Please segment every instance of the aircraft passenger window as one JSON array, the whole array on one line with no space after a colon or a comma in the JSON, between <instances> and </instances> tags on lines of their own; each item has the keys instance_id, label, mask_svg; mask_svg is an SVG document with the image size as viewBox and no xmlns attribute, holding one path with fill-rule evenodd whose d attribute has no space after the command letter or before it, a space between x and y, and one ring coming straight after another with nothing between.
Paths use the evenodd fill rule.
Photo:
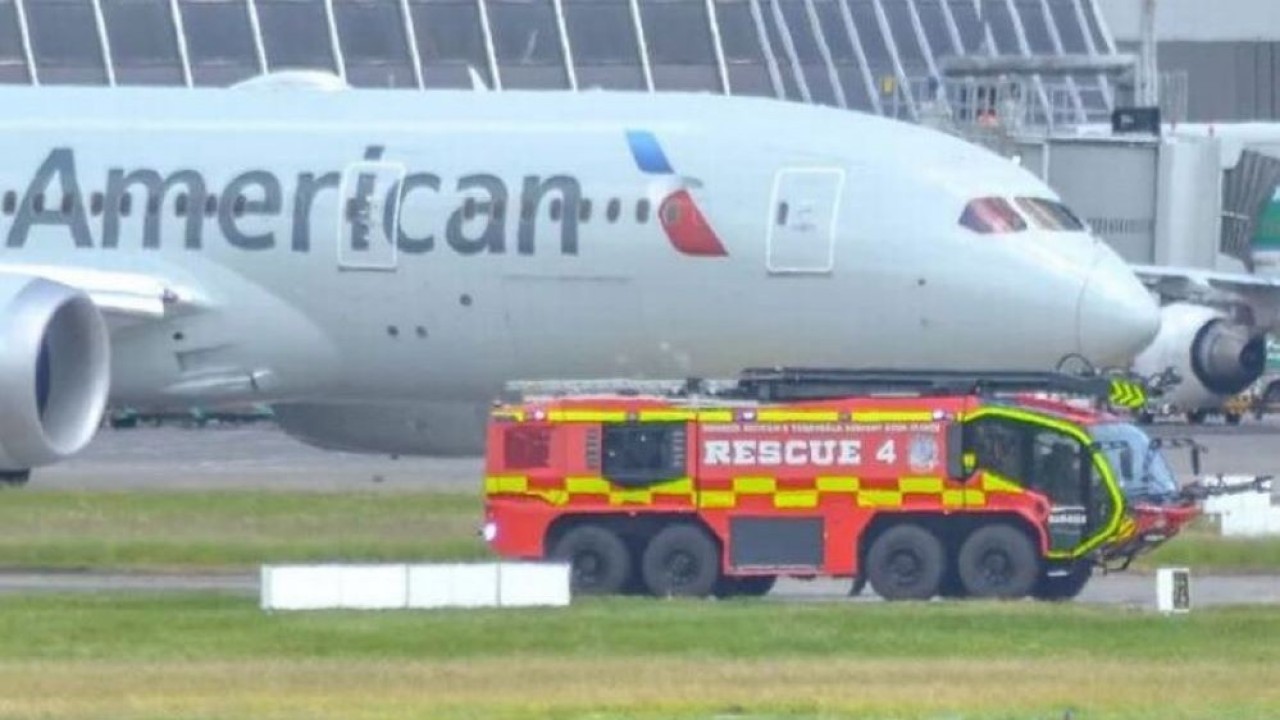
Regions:
<instances>
[{"instance_id":1,"label":"aircraft passenger window","mask_svg":"<svg viewBox=\"0 0 1280 720\"><path fill-rule=\"evenodd\" d=\"M127 216L131 214L132 202L131 195L125 194L119 198L119 214L122 216Z\"/></svg>"},{"instance_id":2,"label":"aircraft passenger window","mask_svg":"<svg viewBox=\"0 0 1280 720\"><path fill-rule=\"evenodd\" d=\"M777 211L776 224L779 226L786 226L789 209L788 203L783 202L778 205Z\"/></svg>"},{"instance_id":3,"label":"aircraft passenger window","mask_svg":"<svg viewBox=\"0 0 1280 720\"><path fill-rule=\"evenodd\" d=\"M39 193L34 196L33 201L33 208L35 212L39 213L44 211L44 197L42 193Z\"/></svg>"},{"instance_id":4,"label":"aircraft passenger window","mask_svg":"<svg viewBox=\"0 0 1280 720\"><path fill-rule=\"evenodd\" d=\"M521 217L522 221L531 221L534 219L535 211L535 204L529 201L522 202L521 211Z\"/></svg>"},{"instance_id":5,"label":"aircraft passenger window","mask_svg":"<svg viewBox=\"0 0 1280 720\"><path fill-rule=\"evenodd\" d=\"M582 199L579 204L579 220L582 222L587 222L590 218L592 207L592 203L590 199Z\"/></svg>"},{"instance_id":6,"label":"aircraft passenger window","mask_svg":"<svg viewBox=\"0 0 1280 720\"><path fill-rule=\"evenodd\" d=\"M611 223L616 222L619 218L621 207L620 209L621 203L617 198L614 198L609 201L606 212L607 219Z\"/></svg>"},{"instance_id":7,"label":"aircraft passenger window","mask_svg":"<svg viewBox=\"0 0 1280 720\"><path fill-rule=\"evenodd\" d=\"M550 203L549 211L550 219L553 221L558 221L561 219L563 210L563 202L557 198Z\"/></svg>"},{"instance_id":8,"label":"aircraft passenger window","mask_svg":"<svg viewBox=\"0 0 1280 720\"><path fill-rule=\"evenodd\" d=\"M100 192L93 192L90 197L90 211L92 215L97 216L102 214L104 207L104 195Z\"/></svg>"},{"instance_id":9,"label":"aircraft passenger window","mask_svg":"<svg viewBox=\"0 0 1280 720\"><path fill-rule=\"evenodd\" d=\"M1016 199L1017 206L1031 218L1036 226L1042 229L1065 232L1079 232L1085 230L1085 225L1071 210L1061 203L1043 198L1035 198L1021 197Z\"/></svg>"},{"instance_id":10,"label":"aircraft passenger window","mask_svg":"<svg viewBox=\"0 0 1280 720\"><path fill-rule=\"evenodd\" d=\"M155 196L149 196L147 204L147 214L152 216L159 215L160 211L160 198Z\"/></svg>"},{"instance_id":11,"label":"aircraft passenger window","mask_svg":"<svg viewBox=\"0 0 1280 720\"><path fill-rule=\"evenodd\" d=\"M245 212L247 204L247 198L243 195L238 195L234 198L232 211L235 217L241 217Z\"/></svg>"},{"instance_id":12,"label":"aircraft passenger window","mask_svg":"<svg viewBox=\"0 0 1280 720\"><path fill-rule=\"evenodd\" d=\"M965 208L959 221L962 226L980 234L998 234L1020 232L1027 228L1027 223L1008 201L999 197L987 197L971 201Z\"/></svg>"},{"instance_id":13,"label":"aircraft passenger window","mask_svg":"<svg viewBox=\"0 0 1280 720\"><path fill-rule=\"evenodd\" d=\"M208 216L212 216L216 215L218 206L218 197L214 195L211 195L207 197L205 204L205 214Z\"/></svg>"},{"instance_id":14,"label":"aircraft passenger window","mask_svg":"<svg viewBox=\"0 0 1280 720\"><path fill-rule=\"evenodd\" d=\"M74 196L70 194L64 194L62 200L60 209L62 215L67 216L72 215L74 207Z\"/></svg>"},{"instance_id":15,"label":"aircraft passenger window","mask_svg":"<svg viewBox=\"0 0 1280 720\"><path fill-rule=\"evenodd\" d=\"M471 220L476 216L477 208L477 203L476 199L472 197L469 197L464 200L463 211L463 218L466 220Z\"/></svg>"},{"instance_id":16,"label":"aircraft passenger window","mask_svg":"<svg viewBox=\"0 0 1280 720\"><path fill-rule=\"evenodd\" d=\"M12 215L16 209L16 193L13 191L9 191L5 193L3 201L3 212L7 215Z\"/></svg>"},{"instance_id":17,"label":"aircraft passenger window","mask_svg":"<svg viewBox=\"0 0 1280 720\"><path fill-rule=\"evenodd\" d=\"M502 218L505 211L505 203L500 200L496 200L489 203L488 211L493 218Z\"/></svg>"},{"instance_id":18,"label":"aircraft passenger window","mask_svg":"<svg viewBox=\"0 0 1280 720\"><path fill-rule=\"evenodd\" d=\"M649 219L650 205L648 199L643 199L638 202L636 208L636 219L639 224L647 223Z\"/></svg>"},{"instance_id":19,"label":"aircraft passenger window","mask_svg":"<svg viewBox=\"0 0 1280 720\"><path fill-rule=\"evenodd\" d=\"M185 216L188 208L188 196L185 194L179 194L175 199L174 211L177 216Z\"/></svg>"}]
</instances>

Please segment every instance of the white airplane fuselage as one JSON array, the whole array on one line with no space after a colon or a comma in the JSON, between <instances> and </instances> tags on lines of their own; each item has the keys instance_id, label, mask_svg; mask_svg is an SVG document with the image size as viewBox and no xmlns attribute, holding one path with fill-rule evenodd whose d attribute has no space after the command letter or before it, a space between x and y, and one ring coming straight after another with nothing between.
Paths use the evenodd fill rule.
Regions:
<instances>
[{"instance_id":1,"label":"white airplane fuselage","mask_svg":"<svg viewBox=\"0 0 1280 720\"><path fill-rule=\"evenodd\" d=\"M979 148L920 128L859 114L763 100L694 95L264 90L0 89L10 114L0 121L3 262L141 274L162 280L175 302L163 318L113 329L110 393L115 402L140 405L245 401L334 406L481 406L512 379L728 376L747 366L778 365L1050 369L1071 352L1103 365L1124 364L1153 337L1159 319L1154 305L1118 255L1087 232L975 233L958 223L967 203L978 197L1056 197L1034 176Z\"/></svg>"}]
</instances>

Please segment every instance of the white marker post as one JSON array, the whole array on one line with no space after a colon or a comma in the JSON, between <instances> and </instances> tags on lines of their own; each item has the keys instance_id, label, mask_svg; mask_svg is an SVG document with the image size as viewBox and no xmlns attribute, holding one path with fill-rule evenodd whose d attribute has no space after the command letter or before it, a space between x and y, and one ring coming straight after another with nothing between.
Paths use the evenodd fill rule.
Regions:
<instances>
[{"instance_id":1,"label":"white marker post","mask_svg":"<svg viewBox=\"0 0 1280 720\"><path fill-rule=\"evenodd\" d=\"M1164 614L1189 613L1191 609L1191 585L1190 572L1188 568L1158 568L1156 582L1157 610Z\"/></svg>"}]
</instances>

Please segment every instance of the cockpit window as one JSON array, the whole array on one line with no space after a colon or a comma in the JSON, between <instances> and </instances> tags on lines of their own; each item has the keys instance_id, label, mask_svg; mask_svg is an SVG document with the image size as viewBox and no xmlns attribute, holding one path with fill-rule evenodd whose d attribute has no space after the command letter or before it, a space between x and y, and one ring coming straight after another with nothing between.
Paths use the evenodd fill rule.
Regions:
<instances>
[{"instance_id":1,"label":"cockpit window","mask_svg":"<svg viewBox=\"0 0 1280 720\"><path fill-rule=\"evenodd\" d=\"M1027 229L1027 223L1008 201L999 197L989 197L973 200L967 205L960 219L960 224L964 227L980 234L997 234L1019 232Z\"/></svg>"},{"instance_id":2,"label":"cockpit window","mask_svg":"<svg viewBox=\"0 0 1280 720\"><path fill-rule=\"evenodd\" d=\"M1016 201L1017 205L1032 221L1037 228L1045 230L1064 232L1079 232L1085 229L1084 223L1067 207L1060 202L1042 198L1018 197Z\"/></svg>"}]
</instances>

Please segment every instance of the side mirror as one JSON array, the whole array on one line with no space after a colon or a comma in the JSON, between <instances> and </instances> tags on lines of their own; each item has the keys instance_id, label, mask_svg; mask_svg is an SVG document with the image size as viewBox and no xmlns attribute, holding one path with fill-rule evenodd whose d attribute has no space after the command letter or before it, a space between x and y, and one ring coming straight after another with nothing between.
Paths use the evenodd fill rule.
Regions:
<instances>
[{"instance_id":1,"label":"side mirror","mask_svg":"<svg viewBox=\"0 0 1280 720\"><path fill-rule=\"evenodd\" d=\"M1201 475L1202 468L1201 459L1201 448L1197 445L1193 445L1191 451L1191 460L1193 475L1197 477Z\"/></svg>"}]
</instances>

